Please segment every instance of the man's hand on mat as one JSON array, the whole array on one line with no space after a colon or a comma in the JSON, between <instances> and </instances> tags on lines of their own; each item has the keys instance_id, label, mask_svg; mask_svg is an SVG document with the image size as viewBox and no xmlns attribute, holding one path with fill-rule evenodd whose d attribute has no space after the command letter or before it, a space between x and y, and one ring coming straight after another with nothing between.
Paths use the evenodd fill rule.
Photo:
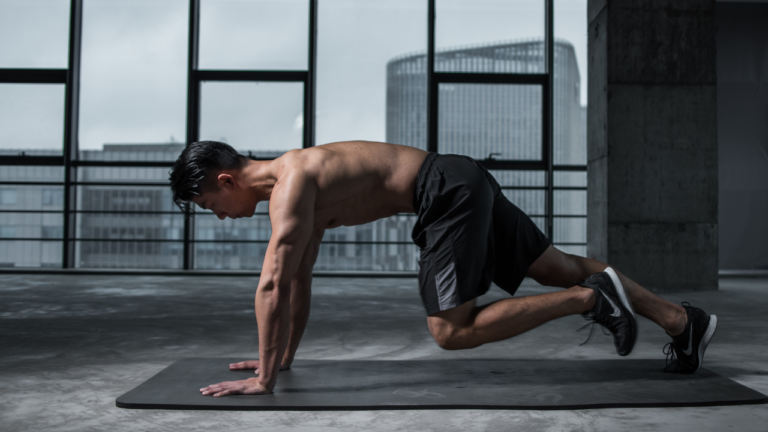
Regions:
<instances>
[{"instance_id":1,"label":"man's hand on mat","mask_svg":"<svg viewBox=\"0 0 768 432\"><path fill-rule=\"evenodd\" d=\"M272 392L258 382L258 378L250 378L245 380L221 382L221 383L210 385L207 387L199 389L203 395L211 395L214 397L242 394L247 395L256 395L271 394Z\"/></svg>"},{"instance_id":2,"label":"man's hand on mat","mask_svg":"<svg viewBox=\"0 0 768 432\"><path fill-rule=\"evenodd\" d=\"M230 370L247 370L254 369L256 374L260 373L259 372L259 363L258 359L253 361L245 361L237 363L231 364L229 366ZM279 370L281 371L290 369L290 365L286 363L281 363Z\"/></svg>"}]
</instances>

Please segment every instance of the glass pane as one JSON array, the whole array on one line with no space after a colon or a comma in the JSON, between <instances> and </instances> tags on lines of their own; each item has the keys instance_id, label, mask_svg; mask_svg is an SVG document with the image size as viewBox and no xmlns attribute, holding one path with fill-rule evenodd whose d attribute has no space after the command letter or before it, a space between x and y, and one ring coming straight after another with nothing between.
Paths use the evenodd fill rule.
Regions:
<instances>
[{"instance_id":1,"label":"glass pane","mask_svg":"<svg viewBox=\"0 0 768 432\"><path fill-rule=\"evenodd\" d=\"M84 0L83 12L79 139L80 150L98 150L111 151L104 144L152 144L181 143L186 140L186 121L188 18L189 1L183 0L148 1L120 0ZM136 160L157 160L157 147L145 154L137 150L129 151ZM176 147L177 152L160 151L164 159L174 161L183 147ZM97 156L81 153L81 157L93 160Z\"/></svg>"},{"instance_id":2,"label":"glass pane","mask_svg":"<svg viewBox=\"0 0 768 432\"><path fill-rule=\"evenodd\" d=\"M195 240L250 240L269 241L271 234L271 223L268 215L256 214L250 218L243 218L234 220L229 218L222 220L218 219L212 212L201 213L197 214L195 218Z\"/></svg>"},{"instance_id":3,"label":"glass pane","mask_svg":"<svg viewBox=\"0 0 768 432\"><path fill-rule=\"evenodd\" d=\"M120 183L120 182L141 183L169 183L169 168L129 167L79 167L77 173L79 182Z\"/></svg>"},{"instance_id":4,"label":"glass pane","mask_svg":"<svg viewBox=\"0 0 768 432\"><path fill-rule=\"evenodd\" d=\"M545 199L546 195L546 190L503 190L504 195L514 204L529 216L542 216L546 214L546 203Z\"/></svg>"},{"instance_id":5,"label":"glass pane","mask_svg":"<svg viewBox=\"0 0 768 432\"><path fill-rule=\"evenodd\" d=\"M57 166L32 166L12 165L0 166L0 181L9 182L64 182L64 171L63 167Z\"/></svg>"},{"instance_id":6,"label":"glass pane","mask_svg":"<svg viewBox=\"0 0 768 432\"><path fill-rule=\"evenodd\" d=\"M257 0L253 1L231 0L202 0L200 8L200 48L199 69L297 70L307 70L308 52L309 1L305 0Z\"/></svg>"},{"instance_id":7,"label":"glass pane","mask_svg":"<svg viewBox=\"0 0 768 432\"><path fill-rule=\"evenodd\" d=\"M315 268L325 270L384 271L418 271L419 249L412 243L411 234L414 225L417 219L414 214L404 214L381 219L368 224L348 227L343 226L326 231ZM401 244L380 244L384 242L398 242Z\"/></svg>"},{"instance_id":8,"label":"glass pane","mask_svg":"<svg viewBox=\"0 0 768 432\"><path fill-rule=\"evenodd\" d=\"M415 215L404 214L382 219L369 224L350 227L339 227L326 231L315 268L317 270L397 271L418 271L419 250L411 243L410 234L416 219ZM267 215L257 215L249 219L219 220L211 214L203 216L198 215L196 221L196 240L224 240L220 242L199 242L195 244L196 268L217 269L261 269L271 230L271 226ZM226 240L254 240L260 243L248 243L226 242ZM379 242L399 242L403 244L370 244Z\"/></svg>"},{"instance_id":9,"label":"glass pane","mask_svg":"<svg viewBox=\"0 0 768 432\"><path fill-rule=\"evenodd\" d=\"M261 270L268 243L221 243L205 242L205 243L194 243L195 263L195 269L220 269L243 270Z\"/></svg>"},{"instance_id":10,"label":"glass pane","mask_svg":"<svg viewBox=\"0 0 768 432\"><path fill-rule=\"evenodd\" d=\"M558 249L566 253L579 256L586 257L587 255L587 245L559 245L555 244L554 246Z\"/></svg>"},{"instance_id":11,"label":"glass pane","mask_svg":"<svg viewBox=\"0 0 768 432\"><path fill-rule=\"evenodd\" d=\"M77 190L78 210L87 211L128 212L143 212L150 211L155 212L162 211L175 212L179 209L172 203L171 192L170 188L166 187L109 186L78 186Z\"/></svg>"},{"instance_id":12,"label":"glass pane","mask_svg":"<svg viewBox=\"0 0 768 432\"><path fill-rule=\"evenodd\" d=\"M28 210L32 211L37 210L56 211L63 210L63 204L64 188L59 186L33 186L11 185L0 186L0 210Z\"/></svg>"},{"instance_id":13,"label":"glass pane","mask_svg":"<svg viewBox=\"0 0 768 432\"><path fill-rule=\"evenodd\" d=\"M587 190L555 190L553 193L553 197L554 215L587 215Z\"/></svg>"},{"instance_id":14,"label":"glass pane","mask_svg":"<svg viewBox=\"0 0 768 432\"><path fill-rule=\"evenodd\" d=\"M546 186L546 172L542 171L524 171L502 170L489 170L500 186L504 187L509 186L537 186L541 187Z\"/></svg>"},{"instance_id":15,"label":"glass pane","mask_svg":"<svg viewBox=\"0 0 768 432\"><path fill-rule=\"evenodd\" d=\"M412 244L394 244L390 245L380 244L340 244L322 243L320 249L317 261L314 268L318 270L339 271L419 271L418 261L420 254L418 247Z\"/></svg>"},{"instance_id":16,"label":"glass pane","mask_svg":"<svg viewBox=\"0 0 768 432\"><path fill-rule=\"evenodd\" d=\"M553 173L554 187L587 187L587 171L556 171Z\"/></svg>"},{"instance_id":17,"label":"glass pane","mask_svg":"<svg viewBox=\"0 0 768 432\"><path fill-rule=\"evenodd\" d=\"M185 147L185 145L180 143L170 143L166 144L104 144L100 149L88 150L80 150L79 155L81 160L92 161L174 161Z\"/></svg>"},{"instance_id":18,"label":"glass pane","mask_svg":"<svg viewBox=\"0 0 768 432\"><path fill-rule=\"evenodd\" d=\"M0 242L0 267L40 267L61 268L63 247L61 241L11 241L5 240Z\"/></svg>"},{"instance_id":19,"label":"glass pane","mask_svg":"<svg viewBox=\"0 0 768 432\"><path fill-rule=\"evenodd\" d=\"M539 85L454 84L439 84L438 150L442 153L451 153L467 155L479 160L488 158L504 160L542 160L542 91Z\"/></svg>"},{"instance_id":20,"label":"glass pane","mask_svg":"<svg viewBox=\"0 0 768 432\"><path fill-rule=\"evenodd\" d=\"M541 232L547 235L547 219L544 217L531 217L532 221L534 222Z\"/></svg>"},{"instance_id":21,"label":"glass pane","mask_svg":"<svg viewBox=\"0 0 768 432\"><path fill-rule=\"evenodd\" d=\"M173 214L111 213L79 213L76 218L77 228L77 235L79 239L137 240L183 240L184 222L184 217L183 213Z\"/></svg>"},{"instance_id":22,"label":"glass pane","mask_svg":"<svg viewBox=\"0 0 768 432\"><path fill-rule=\"evenodd\" d=\"M191 206L195 211L196 217L206 217L211 216L216 221L223 222L214 215L212 211L204 209L196 205ZM262 201L257 204L254 214L254 218L257 215L264 215L268 216L269 208L269 201ZM225 221L232 220L230 219L225 219ZM238 219L242 221L246 219Z\"/></svg>"},{"instance_id":23,"label":"glass pane","mask_svg":"<svg viewBox=\"0 0 768 432\"><path fill-rule=\"evenodd\" d=\"M42 156L48 155L61 156L63 151L65 93L65 86L58 84L0 84L0 149L0 155L18 155L22 153L27 155Z\"/></svg>"},{"instance_id":24,"label":"glass pane","mask_svg":"<svg viewBox=\"0 0 768 432\"><path fill-rule=\"evenodd\" d=\"M289 82L203 82L201 90L201 106L200 139L220 141L231 145L243 154L261 158L277 157L292 149L302 148L303 138L303 83Z\"/></svg>"},{"instance_id":25,"label":"glass pane","mask_svg":"<svg viewBox=\"0 0 768 432\"><path fill-rule=\"evenodd\" d=\"M555 217L553 221L554 239L554 243L587 243L587 238L586 233L587 221L586 217L581 218L565 218Z\"/></svg>"},{"instance_id":26,"label":"glass pane","mask_svg":"<svg viewBox=\"0 0 768 432\"><path fill-rule=\"evenodd\" d=\"M20 239L56 239L61 240L63 237L63 215L60 213L4 213L0 212L0 239L4 240L17 238Z\"/></svg>"},{"instance_id":27,"label":"glass pane","mask_svg":"<svg viewBox=\"0 0 768 432\"><path fill-rule=\"evenodd\" d=\"M563 165L583 165L587 164L586 131L587 77L587 0L554 0L554 27L555 39L554 62L554 118L554 164Z\"/></svg>"},{"instance_id":28,"label":"glass pane","mask_svg":"<svg viewBox=\"0 0 768 432\"><path fill-rule=\"evenodd\" d=\"M439 72L530 73L541 73L545 72L544 39L545 15L545 0L436 0L436 19L435 42L436 47L435 70Z\"/></svg>"},{"instance_id":29,"label":"glass pane","mask_svg":"<svg viewBox=\"0 0 768 432\"><path fill-rule=\"evenodd\" d=\"M144 242L76 241L76 264L78 268L125 268L148 269L180 269L183 264L183 242L166 242L156 241Z\"/></svg>"},{"instance_id":30,"label":"glass pane","mask_svg":"<svg viewBox=\"0 0 768 432\"><path fill-rule=\"evenodd\" d=\"M69 21L70 0L2 0L0 4L0 68L51 68L66 69L68 65Z\"/></svg>"},{"instance_id":31,"label":"glass pane","mask_svg":"<svg viewBox=\"0 0 768 432\"><path fill-rule=\"evenodd\" d=\"M381 219L367 224L354 226L343 226L327 230L323 238L323 242L353 242L357 241L374 242L401 242L412 243L411 234L414 225L417 219L416 214L400 214L393 216Z\"/></svg>"},{"instance_id":32,"label":"glass pane","mask_svg":"<svg viewBox=\"0 0 768 432\"><path fill-rule=\"evenodd\" d=\"M426 149L426 77L425 54L427 46L427 3L408 0L389 0L385 2L350 0L324 0L319 2L316 119L317 117L316 142L322 144L336 141L361 140L384 141Z\"/></svg>"}]
</instances>

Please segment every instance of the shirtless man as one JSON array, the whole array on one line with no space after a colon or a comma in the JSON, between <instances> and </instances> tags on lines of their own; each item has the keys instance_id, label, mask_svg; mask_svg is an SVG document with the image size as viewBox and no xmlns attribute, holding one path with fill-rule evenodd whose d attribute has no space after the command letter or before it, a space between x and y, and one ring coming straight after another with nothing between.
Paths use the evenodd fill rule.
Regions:
<instances>
[{"instance_id":1,"label":"shirtless man","mask_svg":"<svg viewBox=\"0 0 768 432\"><path fill-rule=\"evenodd\" d=\"M172 169L170 180L175 202L182 208L191 202L214 212L220 219L252 216L259 201L268 201L272 231L254 300L259 336L259 359L230 365L231 369L255 369L258 377L214 384L200 390L203 395L271 394L280 370L289 369L309 317L312 270L325 229L362 224L400 213L417 213L412 239L421 248L419 282L430 334L443 349L466 349L509 338L556 318L577 313L611 331L618 354L629 355L638 336L634 311L661 326L673 339L665 348L668 372L693 373L702 365L704 351L716 328L717 318L685 303L680 307L658 297L600 261L567 254L555 248L528 217L504 197L494 178L477 162L465 156L440 155L409 147L376 142L342 142L291 151L272 161L256 161L243 157L227 144L209 141L195 143L184 150ZM487 291L492 281L512 295L526 275L544 285L568 288L557 292L503 300L477 307L476 298Z\"/></svg>"}]
</instances>

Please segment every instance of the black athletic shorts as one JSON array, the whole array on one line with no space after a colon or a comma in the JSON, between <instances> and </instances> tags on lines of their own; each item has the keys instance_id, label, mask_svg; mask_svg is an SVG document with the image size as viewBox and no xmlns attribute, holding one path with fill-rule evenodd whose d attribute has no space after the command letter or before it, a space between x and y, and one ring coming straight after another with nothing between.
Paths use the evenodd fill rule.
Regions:
<instances>
[{"instance_id":1,"label":"black athletic shorts","mask_svg":"<svg viewBox=\"0 0 768 432\"><path fill-rule=\"evenodd\" d=\"M413 241L421 248L419 282L422 300L428 315L456 307L487 292L492 281L509 293L514 294L527 273L530 266L551 244L530 218L504 196L499 185L489 172L476 161L466 156L430 153L419 170L414 193L414 209L418 218L412 233Z\"/></svg>"}]
</instances>

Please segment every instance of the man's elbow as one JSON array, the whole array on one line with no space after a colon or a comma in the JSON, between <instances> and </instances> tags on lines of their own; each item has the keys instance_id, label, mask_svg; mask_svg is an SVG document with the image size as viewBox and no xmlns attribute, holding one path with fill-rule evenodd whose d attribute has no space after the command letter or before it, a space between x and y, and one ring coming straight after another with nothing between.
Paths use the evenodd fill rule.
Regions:
<instances>
[{"instance_id":1,"label":"man's elbow","mask_svg":"<svg viewBox=\"0 0 768 432\"><path fill-rule=\"evenodd\" d=\"M266 302L275 304L290 301L291 289L291 285L290 280L286 281L275 278L270 278L267 282L259 286L257 290L256 301Z\"/></svg>"},{"instance_id":2,"label":"man's elbow","mask_svg":"<svg viewBox=\"0 0 768 432\"><path fill-rule=\"evenodd\" d=\"M291 278L282 278L278 276L275 276L270 279L270 283L268 284L271 295L279 299L289 299L291 292Z\"/></svg>"}]
</instances>

